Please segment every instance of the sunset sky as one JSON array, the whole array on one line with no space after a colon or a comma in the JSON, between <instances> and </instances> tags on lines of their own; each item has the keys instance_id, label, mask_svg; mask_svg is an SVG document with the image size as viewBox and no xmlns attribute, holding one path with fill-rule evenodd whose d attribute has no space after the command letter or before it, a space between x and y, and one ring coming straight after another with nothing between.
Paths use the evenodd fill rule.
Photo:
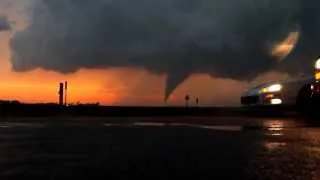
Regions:
<instances>
[{"instance_id":1,"label":"sunset sky","mask_svg":"<svg viewBox=\"0 0 320 180\"><path fill-rule=\"evenodd\" d=\"M7 16L13 24L13 30L0 32L0 99L7 100L19 100L25 102L57 102L58 98L58 83L61 81L69 81L68 99L70 103L75 103L79 102L83 103L96 102L107 105L164 105L165 75L156 75L142 69L126 68L90 69L81 69L75 73L63 74L38 68L27 72L13 72L10 61L11 55L10 40L16 32L28 26L28 21L26 18L25 6L27 1L19 0L15 1L9 0L0 0L0 15ZM270 73L257 78L255 82L249 82L218 78L211 77L203 74L194 74L178 87L169 100L169 104L174 105L182 105L185 94L190 94L191 97L200 97L200 105L217 105L221 106L234 105L239 105L239 98L241 93L252 84L266 80L278 79L287 77L286 75L277 73ZM277 55L287 51L291 48L290 44L280 46L274 50Z\"/></svg>"}]
</instances>

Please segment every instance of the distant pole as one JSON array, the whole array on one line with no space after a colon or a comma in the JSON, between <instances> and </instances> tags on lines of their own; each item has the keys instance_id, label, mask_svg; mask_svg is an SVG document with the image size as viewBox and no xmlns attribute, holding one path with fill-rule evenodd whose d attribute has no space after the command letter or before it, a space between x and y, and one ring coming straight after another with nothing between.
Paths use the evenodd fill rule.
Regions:
<instances>
[{"instance_id":1,"label":"distant pole","mask_svg":"<svg viewBox=\"0 0 320 180\"><path fill-rule=\"evenodd\" d=\"M63 101L64 87L63 89L64 84L62 83L60 83L59 86L59 93L58 91L59 97L59 105L63 106L61 105L63 105Z\"/></svg>"},{"instance_id":2,"label":"distant pole","mask_svg":"<svg viewBox=\"0 0 320 180\"><path fill-rule=\"evenodd\" d=\"M199 98L197 96L196 100L196 104L198 107L199 103Z\"/></svg>"},{"instance_id":3,"label":"distant pole","mask_svg":"<svg viewBox=\"0 0 320 180\"><path fill-rule=\"evenodd\" d=\"M190 106L189 105L190 96L188 95L186 95L185 98L186 107Z\"/></svg>"},{"instance_id":4,"label":"distant pole","mask_svg":"<svg viewBox=\"0 0 320 180\"><path fill-rule=\"evenodd\" d=\"M67 81L65 81L65 106L67 106L67 89L68 85Z\"/></svg>"}]
</instances>

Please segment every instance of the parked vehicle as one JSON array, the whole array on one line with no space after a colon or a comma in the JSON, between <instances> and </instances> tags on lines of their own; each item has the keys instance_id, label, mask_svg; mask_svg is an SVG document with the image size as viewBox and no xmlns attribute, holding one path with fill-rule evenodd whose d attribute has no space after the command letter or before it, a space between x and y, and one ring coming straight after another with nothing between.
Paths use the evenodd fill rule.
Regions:
<instances>
[{"instance_id":1,"label":"parked vehicle","mask_svg":"<svg viewBox=\"0 0 320 180\"><path fill-rule=\"evenodd\" d=\"M296 107L300 110L302 110L308 106L305 105L309 104L312 96L312 92L311 89L313 81L313 76L309 76L305 77L301 77L293 79L289 79L280 81L275 81L262 84L252 88L245 91L241 97L241 104L245 106L255 107L260 106L269 106Z\"/></svg>"},{"instance_id":2,"label":"parked vehicle","mask_svg":"<svg viewBox=\"0 0 320 180\"><path fill-rule=\"evenodd\" d=\"M318 59L315 63L315 67L314 78L311 86L312 96L312 107L314 110L318 108L320 108L320 59Z\"/></svg>"}]
</instances>

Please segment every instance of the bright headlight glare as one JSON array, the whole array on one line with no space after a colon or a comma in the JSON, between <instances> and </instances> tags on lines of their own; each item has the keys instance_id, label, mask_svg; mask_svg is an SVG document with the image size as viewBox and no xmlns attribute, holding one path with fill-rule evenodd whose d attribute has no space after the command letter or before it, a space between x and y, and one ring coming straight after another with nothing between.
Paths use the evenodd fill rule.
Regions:
<instances>
[{"instance_id":1,"label":"bright headlight glare","mask_svg":"<svg viewBox=\"0 0 320 180\"><path fill-rule=\"evenodd\" d=\"M320 70L320 59L318 59L315 64L315 68L318 70Z\"/></svg>"},{"instance_id":2,"label":"bright headlight glare","mask_svg":"<svg viewBox=\"0 0 320 180\"><path fill-rule=\"evenodd\" d=\"M271 99L270 103L273 105L277 105L282 104L282 100L280 99Z\"/></svg>"},{"instance_id":3,"label":"bright headlight glare","mask_svg":"<svg viewBox=\"0 0 320 180\"><path fill-rule=\"evenodd\" d=\"M268 87L268 91L271 92L276 92L281 91L282 87L282 85L278 84L274 84L276 85L272 85Z\"/></svg>"},{"instance_id":4,"label":"bright headlight glare","mask_svg":"<svg viewBox=\"0 0 320 180\"><path fill-rule=\"evenodd\" d=\"M262 89L261 92L264 93L268 93L277 92L281 91L282 87L282 85L280 84L273 84L275 85L271 85L267 87Z\"/></svg>"}]
</instances>

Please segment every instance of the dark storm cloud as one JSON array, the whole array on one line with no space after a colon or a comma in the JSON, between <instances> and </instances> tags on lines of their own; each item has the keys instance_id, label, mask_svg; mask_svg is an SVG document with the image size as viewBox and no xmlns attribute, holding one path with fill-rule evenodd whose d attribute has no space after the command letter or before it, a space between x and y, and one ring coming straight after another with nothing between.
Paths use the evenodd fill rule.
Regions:
<instances>
[{"instance_id":1,"label":"dark storm cloud","mask_svg":"<svg viewBox=\"0 0 320 180\"><path fill-rule=\"evenodd\" d=\"M241 80L248 80L276 66L275 58L270 55L271 47L299 26L303 34L301 41L302 48L297 48L297 55L291 57L297 67L300 67L298 56L304 57L307 51L316 52L315 47L304 49L303 47L313 43L312 39L320 37L316 32L319 28L317 11L319 6L317 1L291 0L153 0L35 0L28 27L14 36L11 43L13 53L12 62L15 71L26 71L38 67L66 73L73 72L81 68L99 68L124 67L143 68L155 73L167 74L167 82L166 97L185 79L192 73L204 73L219 77L231 78ZM281 69L286 70L287 65L283 65ZM308 59L302 63L307 64Z\"/></svg>"},{"instance_id":2,"label":"dark storm cloud","mask_svg":"<svg viewBox=\"0 0 320 180\"><path fill-rule=\"evenodd\" d=\"M0 32L3 31L7 31L11 30L11 25L7 17L5 16L0 16Z\"/></svg>"},{"instance_id":3,"label":"dark storm cloud","mask_svg":"<svg viewBox=\"0 0 320 180\"><path fill-rule=\"evenodd\" d=\"M315 60L320 57L320 1L314 0L309 0L305 1L301 0L300 11L296 16L295 19L300 28L300 38L295 49L286 59L280 66L279 69L283 70L292 74L296 74L302 72L306 72L311 73L313 69Z\"/></svg>"}]
</instances>

